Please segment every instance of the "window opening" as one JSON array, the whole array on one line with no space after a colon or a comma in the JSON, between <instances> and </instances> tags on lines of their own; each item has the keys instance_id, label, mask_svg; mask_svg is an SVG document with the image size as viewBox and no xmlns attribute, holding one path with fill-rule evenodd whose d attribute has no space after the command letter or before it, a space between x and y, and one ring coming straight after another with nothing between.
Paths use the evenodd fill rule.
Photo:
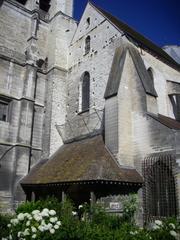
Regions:
<instances>
[{"instance_id":1,"label":"window opening","mask_svg":"<svg viewBox=\"0 0 180 240\"><path fill-rule=\"evenodd\" d=\"M91 41L90 36L87 36L85 40L85 54L88 54L90 51L90 43Z\"/></svg>"}]
</instances>

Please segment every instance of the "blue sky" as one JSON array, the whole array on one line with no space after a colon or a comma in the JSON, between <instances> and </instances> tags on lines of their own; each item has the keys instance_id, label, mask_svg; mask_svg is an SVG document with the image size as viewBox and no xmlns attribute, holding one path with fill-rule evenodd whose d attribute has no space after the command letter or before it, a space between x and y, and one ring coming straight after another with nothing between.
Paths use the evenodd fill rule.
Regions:
<instances>
[{"instance_id":1,"label":"blue sky","mask_svg":"<svg viewBox=\"0 0 180 240\"><path fill-rule=\"evenodd\" d=\"M95 4L109 12L113 15L117 17L143 35L148 38L159 46L170 45L180 45L180 0L92 0ZM83 12L88 1L86 0L74 0L74 15L75 19L79 20Z\"/></svg>"}]
</instances>

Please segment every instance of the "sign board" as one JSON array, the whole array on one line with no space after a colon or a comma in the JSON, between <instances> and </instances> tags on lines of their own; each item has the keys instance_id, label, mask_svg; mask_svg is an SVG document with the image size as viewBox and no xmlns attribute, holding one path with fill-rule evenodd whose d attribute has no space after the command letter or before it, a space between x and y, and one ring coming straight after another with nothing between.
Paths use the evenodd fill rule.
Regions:
<instances>
[{"instance_id":1,"label":"sign board","mask_svg":"<svg viewBox=\"0 0 180 240\"><path fill-rule=\"evenodd\" d=\"M120 208L120 203L118 202L110 202L110 209L117 210L121 209Z\"/></svg>"}]
</instances>

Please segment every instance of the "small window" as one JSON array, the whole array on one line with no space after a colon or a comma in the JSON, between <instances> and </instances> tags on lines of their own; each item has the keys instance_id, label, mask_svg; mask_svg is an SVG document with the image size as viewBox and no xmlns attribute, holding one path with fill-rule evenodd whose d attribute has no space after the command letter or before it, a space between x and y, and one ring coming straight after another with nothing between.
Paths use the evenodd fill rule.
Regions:
<instances>
[{"instance_id":1,"label":"small window","mask_svg":"<svg viewBox=\"0 0 180 240\"><path fill-rule=\"evenodd\" d=\"M8 122L9 120L9 100L8 100L4 98L0 98L0 121Z\"/></svg>"},{"instance_id":2,"label":"small window","mask_svg":"<svg viewBox=\"0 0 180 240\"><path fill-rule=\"evenodd\" d=\"M88 54L90 51L90 40L91 42L90 36L87 36L85 40L85 54Z\"/></svg>"},{"instance_id":3,"label":"small window","mask_svg":"<svg viewBox=\"0 0 180 240\"><path fill-rule=\"evenodd\" d=\"M50 0L40 0L39 4L39 8L44 11L47 12L48 12L48 11L50 7Z\"/></svg>"},{"instance_id":4,"label":"small window","mask_svg":"<svg viewBox=\"0 0 180 240\"><path fill-rule=\"evenodd\" d=\"M15 0L18 2L24 5L26 4L27 0Z\"/></svg>"},{"instance_id":5,"label":"small window","mask_svg":"<svg viewBox=\"0 0 180 240\"><path fill-rule=\"evenodd\" d=\"M147 71L149 75L153 85L154 87L154 79L153 72L152 68L148 68L148 69Z\"/></svg>"},{"instance_id":6,"label":"small window","mask_svg":"<svg viewBox=\"0 0 180 240\"><path fill-rule=\"evenodd\" d=\"M178 94L171 94L173 95L169 95L170 100L172 108L173 113L176 120L179 121L180 121L180 95Z\"/></svg>"},{"instance_id":7,"label":"small window","mask_svg":"<svg viewBox=\"0 0 180 240\"><path fill-rule=\"evenodd\" d=\"M86 27L88 28L90 25L90 18L89 16L86 20Z\"/></svg>"},{"instance_id":8,"label":"small window","mask_svg":"<svg viewBox=\"0 0 180 240\"><path fill-rule=\"evenodd\" d=\"M80 89L79 104L79 108L80 112L84 112L89 110L90 104L90 76L89 72L84 72L81 78Z\"/></svg>"}]
</instances>

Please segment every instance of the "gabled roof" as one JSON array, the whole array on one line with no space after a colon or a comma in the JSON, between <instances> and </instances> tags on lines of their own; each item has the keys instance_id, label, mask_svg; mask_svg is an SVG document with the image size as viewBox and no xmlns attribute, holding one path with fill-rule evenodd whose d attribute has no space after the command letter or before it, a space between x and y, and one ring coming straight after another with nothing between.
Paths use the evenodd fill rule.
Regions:
<instances>
[{"instance_id":1,"label":"gabled roof","mask_svg":"<svg viewBox=\"0 0 180 240\"><path fill-rule=\"evenodd\" d=\"M171 129L178 130L180 130L180 122L176 121L176 120L166 116L160 114L156 115L151 113L148 113L148 115L162 124Z\"/></svg>"},{"instance_id":2,"label":"gabled roof","mask_svg":"<svg viewBox=\"0 0 180 240\"><path fill-rule=\"evenodd\" d=\"M120 83L123 70L125 61L125 58L128 51L132 59L137 72L141 80L143 86L146 93L151 95L157 97L157 94L152 81L147 71L143 61L138 51L132 45L128 44L124 44L116 49L112 65L108 81L104 97L106 99L111 97L117 95Z\"/></svg>"},{"instance_id":3,"label":"gabled roof","mask_svg":"<svg viewBox=\"0 0 180 240\"><path fill-rule=\"evenodd\" d=\"M129 38L129 37L135 41L139 46L140 47L146 50L150 51L150 52L158 57L167 64L179 71L180 71L180 64L179 64L172 58L161 48L148 39L123 22L104 10L97 6L93 4L95 3L90 2L91 5L118 29L124 32L125 35Z\"/></svg>"},{"instance_id":4,"label":"gabled roof","mask_svg":"<svg viewBox=\"0 0 180 240\"><path fill-rule=\"evenodd\" d=\"M47 161L45 161L41 164L39 164L34 168L30 172L21 182L22 186L29 185L47 184L60 183L58 184L71 182L94 181L99 180L106 181L113 181L125 183L137 184L141 184L143 180L139 173L134 169L121 168L116 161L111 155L105 146L101 135L99 135L94 137L66 144L60 147L58 151Z\"/></svg>"}]
</instances>

